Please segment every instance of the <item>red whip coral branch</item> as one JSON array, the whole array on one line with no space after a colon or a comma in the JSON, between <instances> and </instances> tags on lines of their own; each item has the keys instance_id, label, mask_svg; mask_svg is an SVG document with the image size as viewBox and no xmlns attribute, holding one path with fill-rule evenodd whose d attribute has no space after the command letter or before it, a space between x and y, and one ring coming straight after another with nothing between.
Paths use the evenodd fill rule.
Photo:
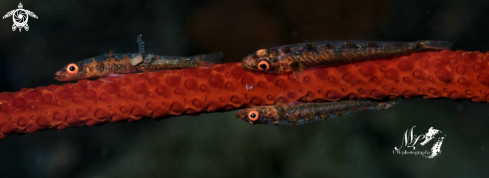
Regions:
<instances>
[{"instance_id":1,"label":"red whip coral branch","mask_svg":"<svg viewBox=\"0 0 489 178\"><path fill-rule=\"evenodd\" d=\"M91 81L83 80L73 83L28 89L23 89L18 92L4 92L0 94L0 138L13 133L29 133L44 129L64 129L71 126L93 125L104 122L114 122L124 120L138 120L144 117L161 118L170 115L192 114L222 110L230 110L247 106L274 104L278 101L290 102L295 101L332 101L346 98L353 99L368 98L377 99L402 96L407 97L423 96L425 98L443 97L457 99L470 99L476 102L483 102L489 100L489 74L488 67L489 53L444 50L440 52L422 52L386 60L368 61L332 67L310 69L302 72L298 82L292 74L268 74L243 70L240 63L230 63L204 68L194 68L134 74Z\"/></svg>"}]
</instances>

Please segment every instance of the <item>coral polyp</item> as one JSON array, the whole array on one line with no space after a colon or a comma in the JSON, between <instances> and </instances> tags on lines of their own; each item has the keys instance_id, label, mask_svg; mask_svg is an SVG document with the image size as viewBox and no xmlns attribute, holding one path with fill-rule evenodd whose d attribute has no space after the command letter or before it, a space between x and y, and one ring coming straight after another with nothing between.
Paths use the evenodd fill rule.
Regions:
<instances>
[{"instance_id":1,"label":"coral polyp","mask_svg":"<svg viewBox=\"0 0 489 178\"><path fill-rule=\"evenodd\" d=\"M74 126L93 125L105 122L130 121L138 120L144 117L161 118L172 115L193 114L204 112L224 111L247 107L276 104L278 102L294 102L335 101L345 99L360 99L364 98L377 99L403 97L409 98L419 96L426 98L436 98L469 99L475 102L487 102L489 98L489 90L488 53L443 50L439 51L421 52L395 58L360 62L338 66L307 69L297 76L290 74L270 74L245 70L240 63L232 63L220 64L209 67L192 68L114 76L96 80L81 80L76 83L44 86L33 88L24 88L17 92L4 92L0 94L0 138L15 133L29 133L46 129L63 129Z\"/></svg>"}]
</instances>

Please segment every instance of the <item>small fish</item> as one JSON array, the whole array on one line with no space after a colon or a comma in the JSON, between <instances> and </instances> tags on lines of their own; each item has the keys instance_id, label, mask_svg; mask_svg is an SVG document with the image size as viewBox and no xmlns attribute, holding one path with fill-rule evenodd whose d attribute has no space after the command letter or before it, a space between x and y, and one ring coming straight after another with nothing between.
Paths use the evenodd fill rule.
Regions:
<instances>
[{"instance_id":1,"label":"small fish","mask_svg":"<svg viewBox=\"0 0 489 178\"><path fill-rule=\"evenodd\" d=\"M376 102L372 101L340 101L338 102L310 103L296 104L281 104L269 106L258 106L241 110L236 113L236 117L241 120L243 120L252 124L262 124L285 125L299 125L309 123L316 121L325 120L348 114L365 110L381 110L390 108L401 101Z\"/></svg>"},{"instance_id":2,"label":"small fish","mask_svg":"<svg viewBox=\"0 0 489 178\"><path fill-rule=\"evenodd\" d=\"M59 81L67 81L91 78L98 78L106 76L110 74L121 74L134 73L148 71L154 71L168 69L176 69L205 66L210 64L219 63L222 56L222 52L214 52L216 53L202 54L189 57L175 56L145 55L140 53L118 54L109 53L109 54L86 59L76 63L71 63L55 73L55 79Z\"/></svg>"},{"instance_id":3,"label":"small fish","mask_svg":"<svg viewBox=\"0 0 489 178\"><path fill-rule=\"evenodd\" d=\"M206 54L201 54L189 57L175 56L164 56L148 54L145 54L144 46L144 42L142 39L142 35L138 35L137 40L139 47L139 53L121 54L116 54L110 51L109 54L86 59L76 63L71 63L55 73L55 79L59 81L67 81L91 78L100 78L112 74L122 74L169 69L177 69L195 67L199 67L217 63L219 63L223 55L221 52L218 52Z\"/></svg>"},{"instance_id":4,"label":"small fish","mask_svg":"<svg viewBox=\"0 0 489 178\"><path fill-rule=\"evenodd\" d=\"M317 67L338 65L342 64L382 58L389 58L409 54L414 52L430 50L436 50L451 49L452 43L445 41L431 40L433 41L399 42L371 41L329 41L297 44L281 46L258 50L254 53L246 57L242 61L242 67L248 70L260 71L268 73L289 73L291 72L298 73L308 68Z\"/></svg>"}]
</instances>

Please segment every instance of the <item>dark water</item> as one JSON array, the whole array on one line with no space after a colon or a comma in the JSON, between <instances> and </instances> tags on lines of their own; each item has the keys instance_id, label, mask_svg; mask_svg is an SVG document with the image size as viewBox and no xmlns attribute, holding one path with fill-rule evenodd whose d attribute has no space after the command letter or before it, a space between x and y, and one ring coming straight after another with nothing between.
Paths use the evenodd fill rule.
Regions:
<instances>
[{"instance_id":1,"label":"dark water","mask_svg":"<svg viewBox=\"0 0 489 178\"><path fill-rule=\"evenodd\" d=\"M0 141L0 177L238 177L415 177L481 176L486 174L489 157L489 104L447 99L428 99L414 98L386 111L359 113L328 121L293 127L253 126L234 118L234 112L203 114L196 116L173 117L159 121L147 120L133 122L112 123L96 127L86 126L59 131L54 130L19 136L10 136ZM75 1L22 1L24 8L34 12L40 19L29 18L30 31L12 32L12 18L0 20L0 91L17 91L21 89L62 83L54 80L54 72L69 63L106 53L111 49L126 44L126 52L137 52L136 36L143 33L147 52L169 55L186 55L222 51L226 62L235 61L259 48L311 41L334 40L367 40L410 41L434 39L452 41L455 49L489 51L489 1L467 2L454 0L434 1L346 1L342 0L303 2L298 0L270 1L198 1L106 1L98 3L79 0ZM441 149L443 153L434 160L412 155L392 155L393 148L400 146L404 131L415 126L415 134L426 133L431 126L447 135ZM0 1L0 15L16 8L19 1Z\"/></svg>"}]
</instances>

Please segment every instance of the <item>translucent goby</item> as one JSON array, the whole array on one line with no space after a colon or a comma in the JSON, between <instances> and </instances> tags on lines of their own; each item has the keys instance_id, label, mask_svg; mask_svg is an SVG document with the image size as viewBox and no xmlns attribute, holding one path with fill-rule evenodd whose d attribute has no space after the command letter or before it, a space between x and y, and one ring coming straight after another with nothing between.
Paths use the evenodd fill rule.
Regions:
<instances>
[{"instance_id":1,"label":"translucent goby","mask_svg":"<svg viewBox=\"0 0 489 178\"><path fill-rule=\"evenodd\" d=\"M308 68L330 66L362 61L369 60L389 58L410 54L414 52L433 50L437 50L450 49L453 44L447 41L431 40L426 41L404 42L372 41L329 41L304 43L280 46L264 49L259 49L254 53L242 59L242 65L244 69L272 73L289 73L291 72L298 73Z\"/></svg>"},{"instance_id":2,"label":"translucent goby","mask_svg":"<svg viewBox=\"0 0 489 178\"><path fill-rule=\"evenodd\" d=\"M59 81L67 81L94 78L100 78L112 74L120 74L135 73L149 71L154 71L172 69L177 69L197 67L201 67L213 64L221 63L221 59L223 55L221 52L210 53L206 54L200 54L188 57L182 56L167 56L148 54L144 53L144 43L140 35L137 40L139 45L139 53L116 54L111 51L109 54L99 56L90 58L74 63L70 63L55 73L55 79Z\"/></svg>"},{"instance_id":3,"label":"translucent goby","mask_svg":"<svg viewBox=\"0 0 489 178\"><path fill-rule=\"evenodd\" d=\"M379 102L371 101L344 101L332 102L312 103L290 104L280 104L268 106L258 106L241 110L236 113L236 117L241 120L243 120L251 124L260 124L283 125L299 125L317 121L326 120L348 114L368 110L382 110L390 108L400 102L400 100L396 101Z\"/></svg>"}]
</instances>

